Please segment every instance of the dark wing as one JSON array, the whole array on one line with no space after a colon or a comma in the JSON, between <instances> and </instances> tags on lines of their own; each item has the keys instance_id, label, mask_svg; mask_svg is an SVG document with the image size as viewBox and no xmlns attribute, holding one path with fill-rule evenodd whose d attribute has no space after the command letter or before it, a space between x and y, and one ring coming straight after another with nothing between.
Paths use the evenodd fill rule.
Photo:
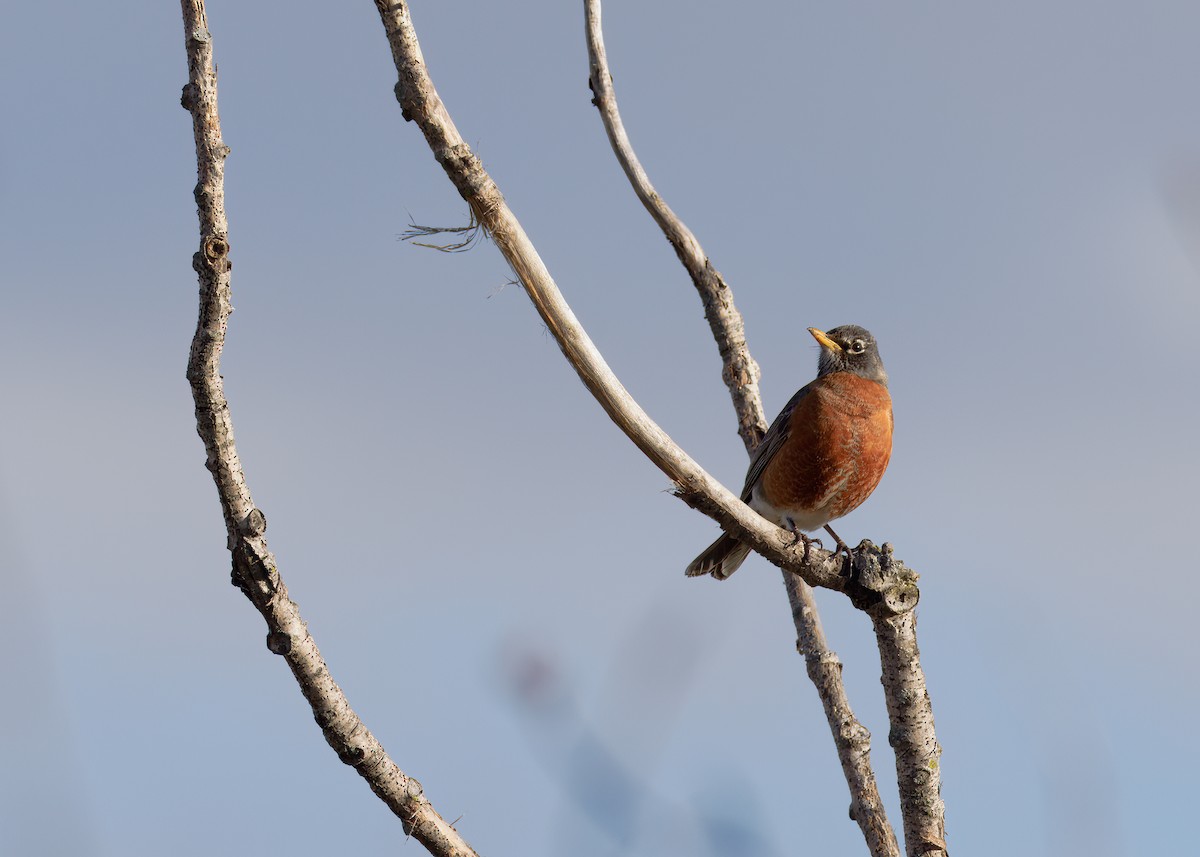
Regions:
<instances>
[{"instance_id":1,"label":"dark wing","mask_svg":"<svg viewBox=\"0 0 1200 857\"><path fill-rule=\"evenodd\" d=\"M763 441L755 448L747 474L741 498L744 502L749 502L753 486L759 481L768 464L778 451L790 434L790 418L799 403L812 390L815 381L803 387L792 397L772 423L764 436Z\"/></svg>"}]
</instances>

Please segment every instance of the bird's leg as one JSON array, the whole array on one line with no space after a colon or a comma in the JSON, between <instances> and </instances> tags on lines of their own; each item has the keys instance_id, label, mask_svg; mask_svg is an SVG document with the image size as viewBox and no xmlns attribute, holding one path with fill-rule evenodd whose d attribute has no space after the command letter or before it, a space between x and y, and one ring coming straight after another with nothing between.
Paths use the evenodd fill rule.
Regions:
<instances>
[{"instance_id":1,"label":"bird's leg","mask_svg":"<svg viewBox=\"0 0 1200 857\"><path fill-rule=\"evenodd\" d=\"M833 555L835 557L844 552L849 559L853 562L853 552L841 539L829 525L825 525L824 528L834 539L837 546Z\"/></svg>"},{"instance_id":2,"label":"bird's leg","mask_svg":"<svg viewBox=\"0 0 1200 857\"><path fill-rule=\"evenodd\" d=\"M785 518L786 527L794 536L792 546L802 542L804 543L803 563L809 562L809 555L812 545L814 544L823 549L823 545L819 539L810 538L799 529L791 518Z\"/></svg>"}]
</instances>

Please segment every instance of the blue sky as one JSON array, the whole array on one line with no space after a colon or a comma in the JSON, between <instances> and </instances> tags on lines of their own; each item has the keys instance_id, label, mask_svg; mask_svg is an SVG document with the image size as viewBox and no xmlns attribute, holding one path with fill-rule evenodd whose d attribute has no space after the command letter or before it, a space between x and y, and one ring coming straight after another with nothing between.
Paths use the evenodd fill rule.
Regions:
<instances>
[{"instance_id":1,"label":"blue sky","mask_svg":"<svg viewBox=\"0 0 1200 857\"><path fill-rule=\"evenodd\" d=\"M605 9L607 47L628 131L657 188L695 232L736 293L771 414L815 373L816 348L803 329L858 322L876 333L891 378L897 429L893 465L874 497L838 527L846 540L888 541L922 577L920 640L941 743L950 848L975 855L1176 854L1191 840L1190 797L1200 752L1191 723L1200 701L1194 654L1196 583L1187 540L1195 529L1200 217L1199 9L1193 4L833 4L609 3ZM223 364L242 460L288 586L352 703L393 756L482 854L703 854L862 853L825 723L799 657L778 573L758 559L722 585L681 575L717 528L685 507L583 390L492 245L449 257L397 241L409 223L460 224L466 209L393 99L394 68L372 4L212 4L209 12L220 75L236 309ZM177 104L186 69L177 7L129 0L74 9L22 3L7 14L0 87L9 123L0 139L1 385L8 403L0 434L0 637L8 657L0 728L0 851L13 854L422 853L325 745L283 664L266 651L262 621L230 585L220 512L194 428L184 369L196 312L194 166L189 117ZM649 413L715 476L739 487L746 462L699 303L678 263L623 181L590 102L580 3L415 3L412 13L437 87L610 364ZM827 594L820 603L887 794L894 790L876 657L867 620Z\"/></svg>"}]
</instances>

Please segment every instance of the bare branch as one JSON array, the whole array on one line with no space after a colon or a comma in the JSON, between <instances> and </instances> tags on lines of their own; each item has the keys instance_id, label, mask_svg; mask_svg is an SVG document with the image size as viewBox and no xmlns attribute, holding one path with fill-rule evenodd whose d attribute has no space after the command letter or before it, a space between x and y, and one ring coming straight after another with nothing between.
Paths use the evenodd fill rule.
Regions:
<instances>
[{"instance_id":1,"label":"bare branch","mask_svg":"<svg viewBox=\"0 0 1200 857\"><path fill-rule=\"evenodd\" d=\"M497 187L456 128L429 77L406 2L402 0L374 0L390 44L398 76L395 92L404 118L417 124L436 158L511 267L571 366L608 415L649 459L672 480L679 498L709 516L778 566L800 575L810 584L847 592L859 584L843 574L843 563L827 551L812 549L807 559L790 534L763 519L696 463L652 420L623 387L565 301L533 245ZM883 555L873 545L867 551L877 562Z\"/></svg>"},{"instance_id":2,"label":"bare branch","mask_svg":"<svg viewBox=\"0 0 1200 857\"><path fill-rule=\"evenodd\" d=\"M761 442L767 424L757 383L758 367L748 351L742 317L733 302L732 291L710 261L695 236L653 188L632 147L621 119L603 42L601 0L584 0L591 89L612 147L639 198L670 241L700 295L723 362L723 374L738 416L739 432L749 453ZM899 857L899 846L884 809L870 760L870 732L854 717L842 680L842 666L835 653L828 649L812 589L799 578L784 572L783 577L797 633L797 648L805 658L808 673L821 698L851 795L851 815L859 824L873 857Z\"/></svg>"},{"instance_id":3,"label":"bare branch","mask_svg":"<svg viewBox=\"0 0 1200 857\"><path fill-rule=\"evenodd\" d=\"M809 677L817 688L835 743L840 763L851 794L850 817L859 824L872 857L899 857L900 852L895 833L887 819L870 759L870 732L853 714L842 679L842 665L836 654L828 648L811 589L797 577L785 575L785 582L798 634L797 649L804 656Z\"/></svg>"},{"instance_id":4,"label":"bare branch","mask_svg":"<svg viewBox=\"0 0 1200 857\"><path fill-rule=\"evenodd\" d=\"M585 0L585 16L590 69L589 84L613 150L640 200L663 232L691 277L702 299L704 310L723 362L723 378L729 390L739 420L739 432L748 451L758 445L768 425L762 412L758 386L759 367L750 355L745 339L743 319L722 276L711 264L695 236L657 193L633 151L620 116L608 68L601 27L601 8L598 0Z\"/></svg>"},{"instance_id":5,"label":"bare branch","mask_svg":"<svg viewBox=\"0 0 1200 857\"><path fill-rule=\"evenodd\" d=\"M376 793L402 821L403 829L440 857L469 857L477 852L430 805L419 782L403 773L350 707L343 693L334 681L283 582L264 537L266 518L253 504L236 449L228 403L224 395L219 363L231 307L231 287L228 228L224 207L223 168L229 150L223 143L218 115L216 78L203 0L181 0L190 79L183 91L182 104L192 114L199 179L195 189L200 225L200 250L192 259L199 278L200 310L187 371L195 402L197 428L207 450L207 465L215 480L227 528L229 548L233 558L233 579L264 617L268 627L267 648L286 659L326 739L342 761L354 767Z\"/></svg>"},{"instance_id":6,"label":"bare branch","mask_svg":"<svg viewBox=\"0 0 1200 857\"><path fill-rule=\"evenodd\" d=\"M909 611L898 614L871 613L882 661L882 676L891 727L888 740L895 752L906 847L909 857L928 857L946 854L945 807L940 795L940 768L941 748L936 739L932 709L921 666L916 636L916 612Z\"/></svg>"}]
</instances>

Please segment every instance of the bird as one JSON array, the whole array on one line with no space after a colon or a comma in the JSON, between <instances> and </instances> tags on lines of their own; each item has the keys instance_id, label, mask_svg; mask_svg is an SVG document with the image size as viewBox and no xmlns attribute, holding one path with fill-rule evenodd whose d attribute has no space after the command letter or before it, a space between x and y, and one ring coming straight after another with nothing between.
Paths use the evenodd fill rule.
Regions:
<instances>
[{"instance_id":1,"label":"bird","mask_svg":"<svg viewBox=\"0 0 1200 857\"><path fill-rule=\"evenodd\" d=\"M835 554L852 552L828 524L860 506L877 487L891 459L893 415L887 375L875 339L869 331L856 325L844 325L825 331L807 328L820 346L817 377L798 391L784 407L753 452L740 499L766 519L790 531L807 546L814 541L801 533L824 527L838 544ZM687 576L711 575L721 581L736 571L750 553L750 547L726 532L686 567Z\"/></svg>"}]
</instances>

